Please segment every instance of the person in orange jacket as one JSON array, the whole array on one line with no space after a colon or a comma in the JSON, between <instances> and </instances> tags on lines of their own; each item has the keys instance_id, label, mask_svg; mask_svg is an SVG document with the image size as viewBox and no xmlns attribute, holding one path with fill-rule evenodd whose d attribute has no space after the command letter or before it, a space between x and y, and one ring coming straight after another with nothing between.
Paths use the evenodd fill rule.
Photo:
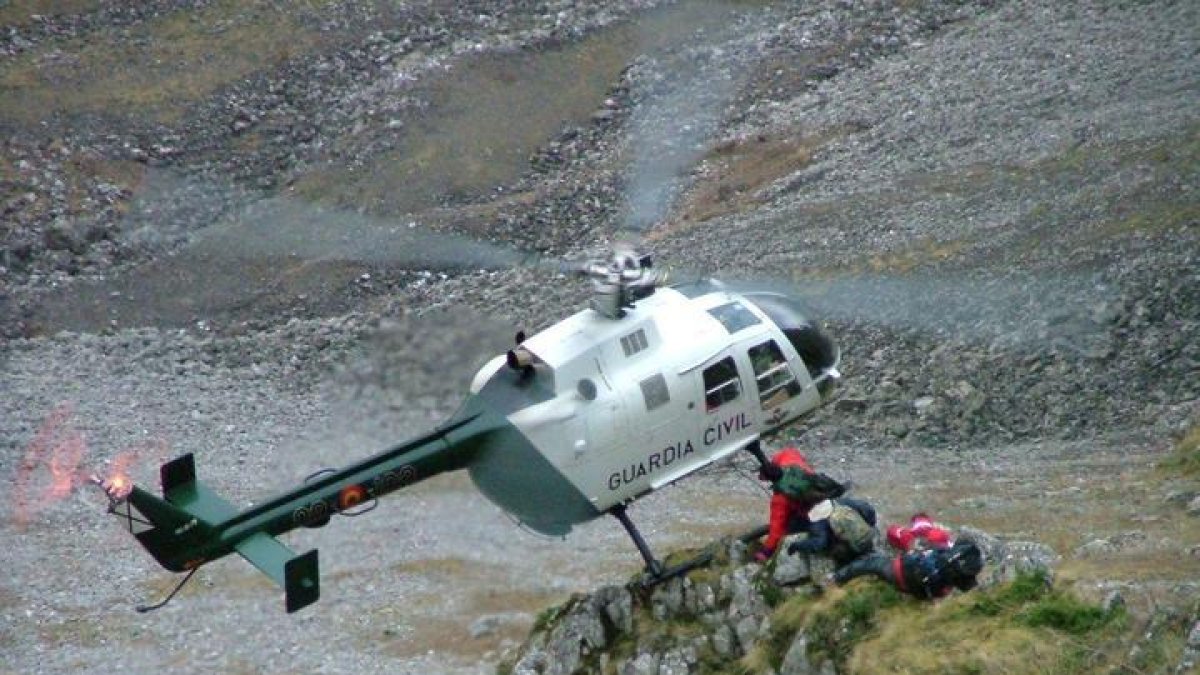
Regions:
<instances>
[{"instance_id":1,"label":"person in orange jacket","mask_svg":"<svg viewBox=\"0 0 1200 675\"><path fill-rule=\"evenodd\" d=\"M816 503L823 501L824 497L807 500L794 498L784 494L778 490L774 490L770 499L768 533L763 545L755 555L757 561L764 562L774 555L781 541L787 534L805 530L808 525L808 513ZM760 471L759 477L774 484L781 478L784 468L795 467L809 473L815 472L800 451L793 447L786 447L774 455L768 464L764 465Z\"/></svg>"}]
</instances>

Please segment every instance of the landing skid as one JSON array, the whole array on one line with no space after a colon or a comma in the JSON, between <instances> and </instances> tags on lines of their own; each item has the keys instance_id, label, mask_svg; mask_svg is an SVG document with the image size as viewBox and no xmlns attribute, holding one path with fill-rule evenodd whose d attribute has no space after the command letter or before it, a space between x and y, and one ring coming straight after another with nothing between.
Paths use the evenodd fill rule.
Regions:
<instances>
[{"instance_id":1,"label":"landing skid","mask_svg":"<svg viewBox=\"0 0 1200 675\"><path fill-rule=\"evenodd\" d=\"M646 568L646 575L655 578L659 577L666 572L663 564L655 558L647 543L627 514L627 510L624 503L611 508L608 513L618 519L634 543L645 562Z\"/></svg>"},{"instance_id":2,"label":"landing skid","mask_svg":"<svg viewBox=\"0 0 1200 675\"><path fill-rule=\"evenodd\" d=\"M642 587L650 587L684 574L690 571L711 564L715 552L709 550L693 558L668 568L654 556L647 543L628 515L625 504L621 504L610 508L608 513L618 519L636 546L646 565L641 583ZM754 440L744 448L758 460L761 467L765 467L768 462L758 440ZM765 535L767 531L767 526L761 526L739 536L740 541L748 543Z\"/></svg>"},{"instance_id":3,"label":"landing skid","mask_svg":"<svg viewBox=\"0 0 1200 675\"><path fill-rule=\"evenodd\" d=\"M707 550L697 556L670 567L666 566L654 556L648 545L628 515L625 505L618 505L609 510L609 513L619 520L638 549L646 565L640 585L644 588L649 588L694 570L711 564L715 556L715 550ZM748 543L761 537L767 532L767 526L759 526L737 537L742 542Z\"/></svg>"},{"instance_id":4,"label":"landing skid","mask_svg":"<svg viewBox=\"0 0 1200 675\"><path fill-rule=\"evenodd\" d=\"M711 548L695 557L684 561L663 570L661 574L657 576L644 575L640 583L643 588L650 588L673 578L681 576L693 570L705 567L711 564L717 553ZM768 530L767 526L759 526L738 536L739 540L745 544L758 539L766 534Z\"/></svg>"},{"instance_id":5,"label":"landing skid","mask_svg":"<svg viewBox=\"0 0 1200 675\"><path fill-rule=\"evenodd\" d=\"M650 588L674 578L681 576L693 570L709 565L712 561L714 556L713 552L705 552L696 557L662 570L660 574L653 576L649 574L644 574L640 582L641 588Z\"/></svg>"}]
</instances>

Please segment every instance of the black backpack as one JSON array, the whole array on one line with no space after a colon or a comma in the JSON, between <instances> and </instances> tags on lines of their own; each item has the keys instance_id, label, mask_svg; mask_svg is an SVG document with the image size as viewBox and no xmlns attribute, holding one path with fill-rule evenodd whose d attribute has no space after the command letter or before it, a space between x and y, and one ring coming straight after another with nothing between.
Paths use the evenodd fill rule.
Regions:
<instances>
[{"instance_id":1,"label":"black backpack","mask_svg":"<svg viewBox=\"0 0 1200 675\"><path fill-rule=\"evenodd\" d=\"M976 544L969 540L961 540L945 551L949 553L945 562L946 566L951 570L953 575L961 579L972 578L979 574L984 565L982 552Z\"/></svg>"},{"instance_id":2,"label":"black backpack","mask_svg":"<svg viewBox=\"0 0 1200 675\"><path fill-rule=\"evenodd\" d=\"M929 550L921 554L921 566L924 572L921 582L928 594L936 593L943 587L954 586L962 590L967 590L975 585L976 577L984 567L984 558L980 549L972 540L961 540L949 548Z\"/></svg>"}]
</instances>

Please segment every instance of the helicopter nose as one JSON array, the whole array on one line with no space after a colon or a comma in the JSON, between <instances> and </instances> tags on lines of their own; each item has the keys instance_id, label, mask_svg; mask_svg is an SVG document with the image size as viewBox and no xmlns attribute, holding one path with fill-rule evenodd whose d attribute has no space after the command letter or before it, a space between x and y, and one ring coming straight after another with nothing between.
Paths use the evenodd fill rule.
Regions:
<instances>
[{"instance_id":1,"label":"helicopter nose","mask_svg":"<svg viewBox=\"0 0 1200 675\"><path fill-rule=\"evenodd\" d=\"M825 373L817 379L817 386L823 402L829 402L836 387L842 376L840 372L835 366L825 371Z\"/></svg>"},{"instance_id":2,"label":"helicopter nose","mask_svg":"<svg viewBox=\"0 0 1200 675\"><path fill-rule=\"evenodd\" d=\"M760 309L784 334L804 362L811 377L817 384L822 396L828 396L841 375L839 368L840 360L840 349L836 343L810 315L794 297L778 292L752 292L744 294L746 298Z\"/></svg>"}]
</instances>

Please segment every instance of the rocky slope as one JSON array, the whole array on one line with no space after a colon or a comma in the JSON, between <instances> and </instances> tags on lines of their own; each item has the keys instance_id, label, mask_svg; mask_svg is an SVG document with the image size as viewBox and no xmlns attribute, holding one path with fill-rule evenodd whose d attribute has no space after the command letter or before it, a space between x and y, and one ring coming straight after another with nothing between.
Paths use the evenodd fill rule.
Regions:
<instances>
[{"instance_id":1,"label":"rocky slope","mask_svg":"<svg viewBox=\"0 0 1200 675\"><path fill-rule=\"evenodd\" d=\"M319 611L284 620L273 592L235 562L203 568L199 587L156 615L134 615L130 606L162 592L154 566L100 515L102 500L78 486L81 473L127 463L141 482L152 482L158 459L194 451L203 477L239 504L428 428L451 411L475 367L508 344L516 328L538 329L580 306L585 291L557 273L554 263L633 238L674 267L788 285L818 308L842 346L845 377L839 400L780 437L872 498L887 520L924 508L1010 541L1037 541L1064 555L1056 575L1088 589L1123 590L1134 630L1153 629L1154 613L1200 577L1195 475L1154 469L1200 416L1198 9L1191 2L1097 3L831 0L811 3L551 3L330 3L286 9L269 2L9 3L0 9L0 475L9 483L3 529L8 573L0 583L0 647L14 672L181 670L487 672L526 635L540 609L572 593L627 580L638 560L615 523L591 523L560 543L523 534L457 476L404 490L369 517L289 540L296 549L320 545L328 581ZM656 547L688 546L762 522L764 495L740 465L722 468L638 503L633 513ZM1181 653L1188 618L1170 624Z\"/></svg>"},{"instance_id":2,"label":"rocky slope","mask_svg":"<svg viewBox=\"0 0 1200 675\"><path fill-rule=\"evenodd\" d=\"M636 581L580 595L544 613L513 661L501 665L500 672L529 675L586 672L631 674L682 673L777 672L784 675L891 670L902 672L1006 671L1033 658L1030 642L1044 643L1039 667L1048 672L1070 672L1076 665L1095 673L1107 665L1100 651L1116 652L1112 645L1088 645L1090 659L1062 658L1052 646L1057 640L1053 630L1112 641L1112 631L1101 638L1104 626L1124 619L1123 596L1112 590L1101 605L1092 606L1052 590L1055 567L1061 558L1045 545L1032 542L1003 542L979 530L963 527L957 534L978 542L988 561L971 596L957 595L939 604L905 598L878 582L854 582L845 590L824 583L833 566L826 557L781 554L764 566L749 561L744 541L726 539L713 545L713 562L704 569L649 588ZM943 621L975 628L977 632L956 638L927 634L918 648L882 650L870 642L896 642L892 624L921 621L940 614ZM985 609L1002 603L1014 625L1054 605L1054 621L1029 621L1025 627L1043 631L999 640L987 635L997 627L981 625L1002 612ZM1194 666L1199 645L1190 642L1179 662L1167 661L1165 669L1183 672ZM1154 618L1176 632L1187 626L1186 617L1165 611ZM1133 646L1143 652L1160 649L1161 635L1145 636ZM1131 658L1125 665L1145 668L1148 660ZM922 631L909 626L910 639ZM873 651L883 662L862 655ZM925 659L911 658L918 649Z\"/></svg>"}]
</instances>

